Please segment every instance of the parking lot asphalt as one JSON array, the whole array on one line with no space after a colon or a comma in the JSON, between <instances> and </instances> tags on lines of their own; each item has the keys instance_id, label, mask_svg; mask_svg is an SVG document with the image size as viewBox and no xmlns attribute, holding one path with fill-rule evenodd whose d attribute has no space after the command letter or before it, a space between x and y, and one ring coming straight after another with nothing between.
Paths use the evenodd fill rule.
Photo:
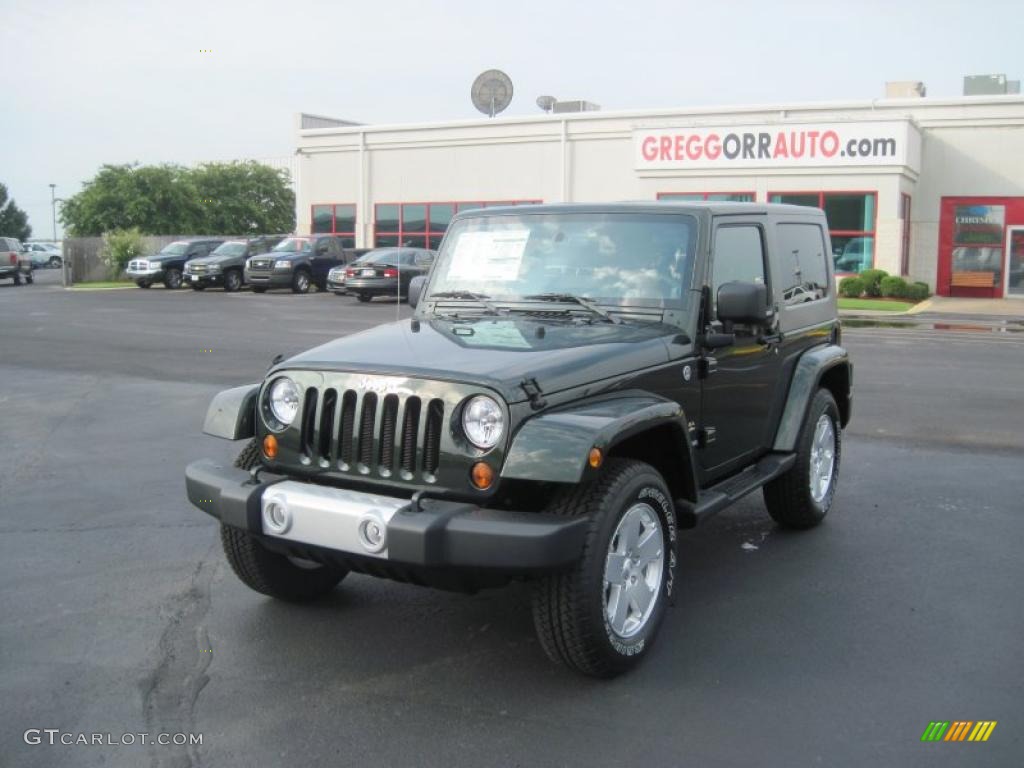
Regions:
<instances>
[{"instance_id":1,"label":"parking lot asphalt","mask_svg":"<svg viewBox=\"0 0 1024 768\"><path fill-rule=\"evenodd\" d=\"M242 447L200 434L207 403L221 388L259 380L276 353L288 354L410 313L406 306L319 295L137 290L65 291L53 271L26 287L0 287L0 766L168 765L509 766L1011 766L1024 756L1023 636L1024 632L1024 334L1009 328L937 329L920 317L912 327L848 327L843 335L856 365L854 417L845 439L836 504L822 527L798 534L776 529L756 494L681 539L677 600L646 663L634 673L610 682L581 679L548 662L533 637L526 586L463 596L351 574L328 599L303 607L277 603L243 588L222 559L215 524L184 499L183 466L201 456L229 459ZM22 734L30 727L76 733L202 732L200 747L26 745ZM922 732L931 720L997 720L987 743L921 743Z\"/></svg>"}]
</instances>

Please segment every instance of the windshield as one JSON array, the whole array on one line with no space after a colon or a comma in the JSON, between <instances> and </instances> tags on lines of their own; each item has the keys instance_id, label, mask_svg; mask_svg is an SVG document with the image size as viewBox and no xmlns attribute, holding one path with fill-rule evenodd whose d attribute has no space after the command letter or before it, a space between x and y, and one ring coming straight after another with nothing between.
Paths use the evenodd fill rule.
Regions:
<instances>
[{"instance_id":1,"label":"windshield","mask_svg":"<svg viewBox=\"0 0 1024 768\"><path fill-rule=\"evenodd\" d=\"M189 243L182 241L174 242L166 246L160 251L159 255L183 255L187 250Z\"/></svg>"},{"instance_id":2,"label":"windshield","mask_svg":"<svg viewBox=\"0 0 1024 768\"><path fill-rule=\"evenodd\" d=\"M308 252L311 248L311 240L300 238L287 238L272 248L273 252Z\"/></svg>"},{"instance_id":3,"label":"windshield","mask_svg":"<svg viewBox=\"0 0 1024 768\"><path fill-rule=\"evenodd\" d=\"M210 255L223 256L237 256L244 255L247 247L245 242L230 241L222 244L213 251Z\"/></svg>"},{"instance_id":4,"label":"windshield","mask_svg":"<svg viewBox=\"0 0 1024 768\"><path fill-rule=\"evenodd\" d=\"M484 216L455 222L444 241L430 287L431 294L467 292L495 299L512 300L544 294L573 294L605 303L679 307L686 306L696 239L696 222L691 216L629 213L538 214Z\"/></svg>"}]
</instances>

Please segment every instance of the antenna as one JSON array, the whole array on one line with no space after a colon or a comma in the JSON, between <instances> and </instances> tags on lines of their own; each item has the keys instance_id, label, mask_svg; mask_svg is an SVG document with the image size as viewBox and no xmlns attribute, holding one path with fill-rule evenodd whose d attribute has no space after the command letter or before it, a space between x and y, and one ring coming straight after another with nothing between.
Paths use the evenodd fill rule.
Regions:
<instances>
[{"instance_id":1,"label":"antenna","mask_svg":"<svg viewBox=\"0 0 1024 768\"><path fill-rule=\"evenodd\" d=\"M471 98L474 105L478 110L492 118L507 108L511 102L513 95L513 85L509 76L500 70L493 69L482 72L474 81L471 88Z\"/></svg>"},{"instance_id":2,"label":"antenna","mask_svg":"<svg viewBox=\"0 0 1024 768\"><path fill-rule=\"evenodd\" d=\"M542 95L536 98L536 105L542 110L547 113L551 112L557 100L554 96L548 95Z\"/></svg>"}]
</instances>

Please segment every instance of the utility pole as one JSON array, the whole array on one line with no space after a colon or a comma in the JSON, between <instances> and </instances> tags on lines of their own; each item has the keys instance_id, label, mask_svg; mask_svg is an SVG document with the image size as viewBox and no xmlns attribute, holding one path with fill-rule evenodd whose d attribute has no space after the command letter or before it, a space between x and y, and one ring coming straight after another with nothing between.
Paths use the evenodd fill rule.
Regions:
<instances>
[{"instance_id":1,"label":"utility pole","mask_svg":"<svg viewBox=\"0 0 1024 768\"><path fill-rule=\"evenodd\" d=\"M52 238L54 243L57 243L56 230L56 215L55 211L56 201L55 192L56 184L50 182L49 186L51 190L51 199L52 221Z\"/></svg>"}]
</instances>

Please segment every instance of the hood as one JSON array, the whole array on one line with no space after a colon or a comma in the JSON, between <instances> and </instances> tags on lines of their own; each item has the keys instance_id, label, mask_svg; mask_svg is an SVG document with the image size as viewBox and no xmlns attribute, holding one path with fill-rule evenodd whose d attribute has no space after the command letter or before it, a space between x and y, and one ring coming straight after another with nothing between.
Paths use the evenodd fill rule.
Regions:
<instances>
[{"instance_id":1,"label":"hood","mask_svg":"<svg viewBox=\"0 0 1024 768\"><path fill-rule=\"evenodd\" d=\"M225 255L211 255L199 258L195 258L189 261L190 264L200 264L204 265L219 264L227 261L238 260L243 260L244 256L240 255L236 256Z\"/></svg>"},{"instance_id":2,"label":"hood","mask_svg":"<svg viewBox=\"0 0 1024 768\"><path fill-rule=\"evenodd\" d=\"M645 324L589 324L549 323L521 317L486 317L459 320L435 318L394 322L335 340L280 363L275 370L297 369L351 371L416 377L479 384L495 389L510 403L527 399L519 383L533 377L545 394L667 362L669 355L667 341L680 333L678 328L657 323Z\"/></svg>"}]
</instances>

